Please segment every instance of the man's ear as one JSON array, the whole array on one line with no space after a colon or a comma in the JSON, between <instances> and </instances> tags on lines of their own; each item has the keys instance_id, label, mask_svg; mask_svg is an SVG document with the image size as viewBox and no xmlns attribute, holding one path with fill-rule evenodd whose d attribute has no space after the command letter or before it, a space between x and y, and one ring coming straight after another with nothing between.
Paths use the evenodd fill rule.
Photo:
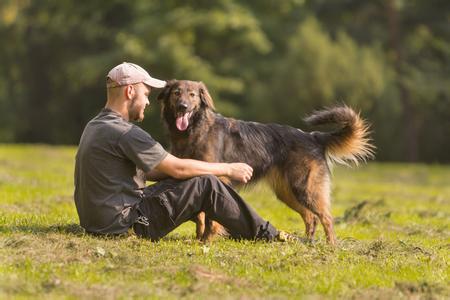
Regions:
<instances>
[{"instance_id":1,"label":"man's ear","mask_svg":"<svg viewBox=\"0 0 450 300\"><path fill-rule=\"evenodd\" d=\"M129 100L133 99L136 93L136 90L134 86L132 85L126 85L123 90L123 93L126 99Z\"/></svg>"},{"instance_id":2,"label":"man's ear","mask_svg":"<svg viewBox=\"0 0 450 300\"><path fill-rule=\"evenodd\" d=\"M163 101L167 99L170 94L171 91L173 86L174 86L176 82L177 84L177 80L175 79L171 79L173 80L168 80L165 87L163 88L157 97L157 100L159 100Z\"/></svg>"},{"instance_id":3,"label":"man's ear","mask_svg":"<svg viewBox=\"0 0 450 300\"><path fill-rule=\"evenodd\" d=\"M207 107L213 110L215 110L214 104L212 99L206 86L203 82L199 82L199 92L200 98L203 104Z\"/></svg>"}]
</instances>

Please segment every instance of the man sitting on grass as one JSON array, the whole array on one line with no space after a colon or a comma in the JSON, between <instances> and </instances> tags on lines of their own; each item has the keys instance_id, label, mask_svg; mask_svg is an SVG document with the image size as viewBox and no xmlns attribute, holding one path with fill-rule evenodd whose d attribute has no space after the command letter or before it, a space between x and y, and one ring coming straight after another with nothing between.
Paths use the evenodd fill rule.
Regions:
<instances>
[{"instance_id":1,"label":"man sitting on grass","mask_svg":"<svg viewBox=\"0 0 450 300\"><path fill-rule=\"evenodd\" d=\"M143 121L145 108L149 105L149 94L153 88L163 88L166 82L151 77L142 67L131 63L122 63L111 70L107 76L107 100L105 108L87 124L81 137L76 157L75 172L75 189L74 198L81 225L88 233L117 235L126 232L132 227L137 235L156 241L163 237L183 223L192 219L200 212L204 212L208 219L217 221L225 227L233 238L240 239L287 240L295 238L277 230L268 222L262 219L231 187L223 183L214 176L227 176L234 180L245 183L251 178L253 170L249 165L242 163L211 163L188 159L180 159L170 154L146 132L130 121ZM159 181L155 184L145 187L145 180Z\"/></svg>"}]
</instances>

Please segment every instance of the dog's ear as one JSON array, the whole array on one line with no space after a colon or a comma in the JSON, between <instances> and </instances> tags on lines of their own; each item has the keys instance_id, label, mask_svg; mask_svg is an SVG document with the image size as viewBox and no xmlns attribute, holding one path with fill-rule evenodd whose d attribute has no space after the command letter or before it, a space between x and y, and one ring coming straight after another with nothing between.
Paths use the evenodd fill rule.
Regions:
<instances>
[{"instance_id":1,"label":"dog's ear","mask_svg":"<svg viewBox=\"0 0 450 300\"><path fill-rule=\"evenodd\" d=\"M203 82L199 82L199 92L200 98L203 104L207 107L213 110L215 110L215 107L211 96L210 95L208 90Z\"/></svg>"},{"instance_id":2,"label":"dog's ear","mask_svg":"<svg viewBox=\"0 0 450 300\"><path fill-rule=\"evenodd\" d=\"M157 100L161 101L166 99L169 96L172 89L172 88L177 81L176 79L171 79L173 80L168 80L165 87L163 88L157 97Z\"/></svg>"}]
</instances>

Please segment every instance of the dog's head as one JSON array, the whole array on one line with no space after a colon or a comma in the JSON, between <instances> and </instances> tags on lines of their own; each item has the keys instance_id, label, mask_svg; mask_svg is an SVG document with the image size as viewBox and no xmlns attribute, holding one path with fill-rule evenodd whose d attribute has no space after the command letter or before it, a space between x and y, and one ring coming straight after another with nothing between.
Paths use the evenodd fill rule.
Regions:
<instances>
[{"instance_id":1,"label":"dog's head","mask_svg":"<svg viewBox=\"0 0 450 300\"><path fill-rule=\"evenodd\" d=\"M204 83L185 80L170 80L158 96L157 99L163 101L162 105L162 115L166 123L168 123L169 127L175 127L180 131L186 131L198 115L208 109L215 110L213 101Z\"/></svg>"}]
</instances>

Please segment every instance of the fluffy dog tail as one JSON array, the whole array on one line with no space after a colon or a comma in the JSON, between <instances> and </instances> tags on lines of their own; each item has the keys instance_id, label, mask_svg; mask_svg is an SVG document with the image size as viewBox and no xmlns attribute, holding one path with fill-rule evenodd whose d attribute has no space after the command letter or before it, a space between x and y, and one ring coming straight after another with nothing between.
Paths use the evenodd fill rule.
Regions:
<instances>
[{"instance_id":1,"label":"fluffy dog tail","mask_svg":"<svg viewBox=\"0 0 450 300\"><path fill-rule=\"evenodd\" d=\"M324 145L327 159L330 166L334 162L347 165L350 163L358 164L374 157L375 146L371 144L371 140L369 136L369 126L354 110L347 106L339 106L315 112L304 120L310 125L337 124L340 128L331 132L313 132L312 134L316 137L318 141Z\"/></svg>"}]
</instances>

